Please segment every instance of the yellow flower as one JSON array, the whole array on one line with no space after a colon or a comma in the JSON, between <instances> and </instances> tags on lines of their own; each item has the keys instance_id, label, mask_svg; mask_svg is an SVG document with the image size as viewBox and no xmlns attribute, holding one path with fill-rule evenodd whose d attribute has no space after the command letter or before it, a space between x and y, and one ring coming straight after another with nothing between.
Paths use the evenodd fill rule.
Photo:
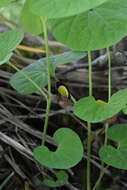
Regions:
<instances>
[{"instance_id":1,"label":"yellow flower","mask_svg":"<svg viewBox=\"0 0 127 190\"><path fill-rule=\"evenodd\" d=\"M102 105L106 105L108 103L102 100L98 99L96 102Z\"/></svg>"},{"instance_id":2,"label":"yellow flower","mask_svg":"<svg viewBox=\"0 0 127 190\"><path fill-rule=\"evenodd\" d=\"M63 85L58 86L58 89L57 89L60 95L68 98L69 97L69 93L67 88Z\"/></svg>"}]
</instances>

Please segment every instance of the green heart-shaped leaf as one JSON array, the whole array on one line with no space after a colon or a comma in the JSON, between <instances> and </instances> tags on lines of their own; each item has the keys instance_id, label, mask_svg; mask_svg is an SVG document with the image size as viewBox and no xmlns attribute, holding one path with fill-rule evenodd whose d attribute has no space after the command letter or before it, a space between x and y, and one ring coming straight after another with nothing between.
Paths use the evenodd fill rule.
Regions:
<instances>
[{"instance_id":1,"label":"green heart-shaped leaf","mask_svg":"<svg viewBox=\"0 0 127 190\"><path fill-rule=\"evenodd\" d=\"M28 66L21 70L23 72L32 80L41 88L45 87L47 84L47 69L46 58L43 58ZM27 94L36 92L37 91L38 91L37 87L34 85L26 78L24 76L21 72L18 72L12 76L10 82L11 85L19 92L23 94ZM63 64L71 62L77 61L82 58L86 55L84 52L74 52L70 51L59 55L52 56L50 57L51 67L51 75L54 76L54 73L56 68L58 64Z\"/></svg>"},{"instance_id":2,"label":"green heart-shaped leaf","mask_svg":"<svg viewBox=\"0 0 127 190\"><path fill-rule=\"evenodd\" d=\"M122 37L126 36L127 32L127 4L126 0L115 0L114 4L114 0L110 0L103 4L98 7L88 11L81 14L66 18L53 20L51 22L53 33L56 39L61 42L65 44L71 48L75 50L83 51L84 50L95 50L105 48L114 44L119 41Z\"/></svg>"},{"instance_id":3,"label":"green heart-shaped leaf","mask_svg":"<svg viewBox=\"0 0 127 190\"><path fill-rule=\"evenodd\" d=\"M34 150L34 156L37 161L41 164L49 168L64 169L70 168L74 166L82 159L83 155L83 147L81 141L79 137L75 132L68 128L59 128L55 133L53 137L54 140L58 143L58 147L56 151L54 152L50 151L46 146L40 146L35 149Z\"/></svg>"},{"instance_id":4,"label":"green heart-shaped leaf","mask_svg":"<svg viewBox=\"0 0 127 190\"><path fill-rule=\"evenodd\" d=\"M81 119L86 121L95 123L98 122L105 120L109 118L110 118L116 114L124 107L127 102L127 89L123 89L112 95L111 99L110 99L109 103L105 104L101 104L97 102L93 96L88 96L90 97L83 98L76 102L74 106L74 114L80 118Z\"/></svg>"},{"instance_id":5,"label":"green heart-shaped leaf","mask_svg":"<svg viewBox=\"0 0 127 190\"><path fill-rule=\"evenodd\" d=\"M68 179L68 174L64 171L60 171L56 172L56 174L57 179L58 180L54 181L50 179L45 178L47 179L44 179L43 183L49 186L50 187L57 187L62 186L67 183Z\"/></svg>"},{"instance_id":6,"label":"green heart-shaped leaf","mask_svg":"<svg viewBox=\"0 0 127 190\"><path fill-rule=\"evenodd\" d=\"M45 87L47 84L47 67L45 63L44 62L36 61L38 62L33 63L28 66L24 68L19 72L15 73L11 78L10 83L12 87L16 89L19 93L26 94L34 93L34 92L38 91L38 90L37 86L32 83L31 80L35 83L41 88ZM24 75L24 73L27 76L26 78ZM29 76L29 80L28 78Z\"/></svg>"},{"instance_id":7,"label":"green heart-shaped leaf","mask_svg":"<svg viewBox=\"0 0 127 190\"><path fill-rule=\"evenodd\" d=\"M25 3L21 13L21 22L26 32L33 34L38 34L42 33L43 29L42 31L42 26L41 21L39 16L37 16L31 12L29 6L30 8L31 0L27 0Z\"/></svg>"},{"instance_id":8,"label":"green heart-shaped leaf","mask_svg":"<svg viewBox=\"0 0 127 190\"><path fill-rule=\"evenodd\" d=\"M104 146L106 147L102 147L100 150L99 154L102 161L111 166L119 169L127 169L127 150L125 150L121 148L118 149L118 150L111 146Z\"/></svg>"},{"instance_id":9,"label":"green heart-shaped leaf","mask_svg":"<svg viewBox=\"0 0 127 190\"><path fill-rule=\"evenodd\" d=\"M107 134L109 139L117 142L118 143L120 147L125 147L127 144L127 124L119 124L115 125L108 129L108 130Z\"/></svg>"},{"instance_id":10,"label":"green heart-shaped leaf","mask_svg":"<svg viewBox=\"0 0 127 190\"><path fill-rule=\"evenodd\" d=\"M36 0L38 1L32 0L31 5L31 10L37 15L41 16L45 16L49 18L52 18L65 17L73 15L78 14L85 11L98 6L99 5L103 3L108 0L77 0L70 1L64 0Z\"/></svg>"},{"instance_id":11,"label":"green heart-shaped leaf","mask_svg":"<svg viewBox=\"0 0 127 190\"><path fill-rule=\"evenodd\" d=\"M21 41L23 38L23 32L22 32L18 30L14 29L15 30L12 30L8 32L6 32L2 34L0 34L0 65L8 61L12 54L11 53Z\"/></svg>"},{"instance_id":12,"label":"green heart-shaped leaf","mask_svg":"<svg viewBox=\"0 0 127 190\"><path fill-rule=\"evenodd\" d=\"M100 149L99 153L101 160L107 164L112 166L116 168L123 169L127 169L127 124L118 124L120 125L115 125L112 127L108 129L108 133L107 134L109 139L117 142L118 146L117 149L112 146L104 146Z\"/></svg>"}]
</instances>

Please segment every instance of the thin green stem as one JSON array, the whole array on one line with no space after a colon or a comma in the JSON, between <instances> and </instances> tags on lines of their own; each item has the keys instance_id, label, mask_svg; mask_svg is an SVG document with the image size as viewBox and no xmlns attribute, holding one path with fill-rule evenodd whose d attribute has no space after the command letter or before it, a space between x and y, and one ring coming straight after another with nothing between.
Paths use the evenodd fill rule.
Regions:
<instances>
[{"instance_id":1,"label":"thin green stem","mask_svg":"<svg viewBox=\"0 0 127 190\"><path fill-rule=\"evenodd\" d=\"M89 72L89 96L92 96L92 62L91 53L92 52L88 51L88 58Z\"/></svg>"},{"instance_id":2,"label":"thin green stem","mask_svg":"<svg viewBox=\"0 0 127 190\"><path fill-rule=\"evenodd\" d=\"M108 102L110 100L111 96L111 57L110 50L111 49L107 48L108 62Z\"/></svg>"},{"instance_id":3,"label":"thin green stem","mask_svg":"<svg viewBox=\"0 0 127 190\"><path fill-rule=\"evenodd\" d=\"M106 170L108 166L104 168L104 166L102 169L98 179L95 185L92 190L96 190L98 186L99 186L102 179L105 173L105 169Z\"/></svg>"},{"instance_id":4,"label":"thin green stem","mask_svg":"<svg viewBox=\"0 0 127 190\"><path fill-rule=\"evenodd\" d=\"M112 80L111 73L112 75L111 70L111 56L109 47L107 47L108 62L108 101L110 101L112 90L111 91L112 87L111 84L112 86ZM109 125L106 121L105 126L105 137L104 144L106 147L108 140L107 133L109 126Z\"/></svg>"},{"instance_id":5,"label":"thin green stem","mask_svg":"<svg viewBox=\"0 0 127 190\"><path fill-rule=\"evenodd\" d=\"M107 133L109 126L109 125L106 121L105 126L105 133L104 146L106 146L108 141Z\"/></svg>"},{"instance_id":6,"label":"thin green stem","mask_svg":"<svg viewBox=\"0 0 127 190\"><path fill-rule=\"evenodd\" d=\"M49 53L48 38L47 23L47 18L41 18L42 23L43 27L44 36L45 46L46 52L46 56L47 70L48 85L48 91L50 94L51 97L51 79L50 75L51 71L51 67L50 62Z\"/></svg>"},{"instance_id":7,"label":"thin green stem","mask_svg":"<svg viewBox=\"0 0 127 190\"><path fill-rule=\"evenodd\" d=\"M14 172L12 172L3 182L0 186L0 190L2 190L8 182L14 175Z\"/></svg>"},{"instance_id":8,"label":"thin green stem","mask_svg":"<svg viewBox=\"0 0 127 190\"><path fill-rule=\"evenodd\" d=\"M91 188L91 164L90 160L91 156L91 123L88 122L87 124L88 128L88 132L86 133L88 133L87 142L87 190L90 190Z\"/></svg>"},{"instance_id":9,"label":"thin green stem","mask_svg":"<svg viewBox=\"0 0 127 190\"><path fill-rule=\"evenodd\" d=\"M48 126L48 122L50 110L51 104L51 98L49 98L47 102L46 111L45 121L44 126L43 132L42 145L46 144L45 143L47 131Z\"/></svg>"},{"instance_id":10,"label":"thin green stem","mask_svg":"<svg viewBox=\"0 0 127 190\"><path fill-rule=\"evenodd\" d=\"M110 101L111 95L111 57L109 48L107 48L108 62L108 101ZM105 173L105 169L107 168L104 167L104 163L102 161L101 167L100 174L98 179L95 185L94 184L93 190L96 190L100 184L101 181ZM105 126L105 133L104 146L106 146L108 141L107 133L109 126L109 125L106 121Z\"/></svg>"},{"instance_id":11,"label":"thin green stem","mask_svg":"<svg viewBox=\"0 0 127 190\"><path fill-rule=\"evenodd\" d=\"M91 164L90 160L91 156L91 123L88 122L88 130L87 145L87 190L91 190ZM92 96L92 62L91 53L92 52L88 51L88 56L89 72L89 96Z\"/></svg>"},{"instance_id":12,"label":"thin green stem","mask_svg":"<svg viewBox=\"0 0 127 190\"><path fill-rule=\"evenodd\" d=\"M73 103L75 104L76 103L76 99L70 94L70 97Z\"/></svg>"},{"instance_id":13,"label":"thin green stem","mask_svg":"<svg viewBox=\"0 0 127 190\"><path fill-rule=\"evenodd\" d=\"M48 122L49 116L51 105L51 77L50 75L51 71L50 73L51 68L49 56L49 52L48 39L47 23L47 18L41 18L42 26L43 24L44 39L45 43L46 55L47 71L48 85L48 95L47 102L46 113L44 127L42 141L42 145L46 144L45 143L47 131L48 126Z\"/></svg>"},{"instance_id":14,"label":"thin green stem","mask_svg":"<svg viewBox=\"0 0 127 190\"><path fill-rule=\"evenodd\" d=\"M39 90L42 95L43 96L44 96L47 101L47 95L35 82L26 74L24 73L26 72L24 72L19 69L13 64L9 61L10 62L8 62L11 67L18 72L23 76L25 77L23 78L26 78L32 85L33 83L33 87L34 86Z\"/></svg>"},{"instance_id":15,"label":"thin green stem","mask_svg":"<svg viewBox=\"0 0 127 190\"><path fill-rule=\"evenodd\" d=\"M102 161L101 166L100 173L99 177L94 186L92 190L96 190L100 184L101 181L105 173L106 167L105 169L104 164ZM105 123L105 133L104 146L108 145L107 144L107 138L108 140L107 136L107 132L109 125L108 123Z\"/></svg>"}]
</instances>

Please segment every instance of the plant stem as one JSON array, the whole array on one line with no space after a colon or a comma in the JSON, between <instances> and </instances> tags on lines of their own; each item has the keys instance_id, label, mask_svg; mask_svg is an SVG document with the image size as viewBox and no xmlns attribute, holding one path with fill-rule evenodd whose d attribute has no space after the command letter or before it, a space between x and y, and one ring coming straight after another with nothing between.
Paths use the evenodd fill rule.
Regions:
<instances>
[{"instance_id":1,"label":"plant stem","mask_svg":"<svg viewBox=\"0 0 127 190\"><path fill-rule=\"evenodd\" d=\"M71 94L70 97L73 103L75 104L76 102L76 100Z\"/></svg>"},{"instance_id":2,"label":"plant stem","mask_svg":"<svg viewBox=\"0 0 127 190\"><path fill-rule=\"evenodd\" d=\"M95 185L94 186L92 190L96 190L100 184L101 181L105 173L106 167L105 169L104 164L102 161L101 166L100 174L98 180L97 180ZM107 138L108 140L107 136L107 132L109 125L106 121L105 126L105 135L104 146L108 145L107 144Z\"/></svg>"},{"instance_id":3,"label":"plant stem","mask_svg":"<svg viewBox=\"0 0 127 190\"><path fill-rule=\"evenodd\" d=\"M91 156L91 123L88 122L87 124L88 128L88 132L87 143L87 190L90 190L91 188L91 164L90 160Z\"/></svg>"},{"instance_id":4,"label":"plant stem","mask_svg":"<svg viewBox=\"0 0 127 190\"><path fill-rule=\"evenodd\" d=\"M111 49L107 48L108 62L108 102L110 100L111 96L111 57L110 50Z\"/></svg>"},{"instance_id":5,"label":"plant stem","mask_svg":"<svg viewBox=\"0 0 127 190\"><path fill-rule=\"evenodd\" d=\"M111 80L111 56L109 47L107 47L108 62L108 103L110 101L111 95L111 87L112 89L111 85L112 81ZM105 135L104 146L108 145L107 144L108 139L107 134L108 129L109 127L109 123L106 122L105 125Z\"/></svg>"},{"instance_id":6,"label":"plant stem","mask_svg":"<svg viewBox=\"0 0 127 190\"><path fill-rule=\"evenodd\" d=\"M42 141L42 145L46 144L45 143L47 131L48 125L48 120L50 111L51 103L51 98L48 98L46 109L46 113L44 127Z\"/></svg>"},{"instance_id":7,"label":"plant stem","mask_svg":"<svg viewBox=\"0 0 127 190\"><path fill-rule=\"evenodd\" d=\"M23 78L26 78L32 85L33 83L33 87L34 85L37 89L38 90L39 90L42 95L43 96L44 96L47 101L47 95L35 82L26 74L24 73L26 72L24 72L19 69L13 64L9 61L8 63L11 67L22 75L25 77Z\"/></svg>"},{"instance_id":8,"label":"plant stem","mask_svg":"<svg viewBox=\"0 0 127 190\"><path fill-rule=\"evenodd\" d=\"M45 143L47 131L48 125L48 121L49 115L51 104L51 81L50 72L51 68L49 56L49 52L48 39L47 23L47 18L41 18L42 26L43 24L44 39L45 42L46 56L47 72L48 84L48 94L47 101L46 114L44 126L42 141L42 145L46 144Z\"/></svg>"},{"instance_id":9,"label":"plant stem","mask_svg":"<svg viewBox=\"0 0 127 190\"><path fill-rule=\"evenodd\" d=\"M109 48L107 48L108 62L108 101L110 101L111 95L111 57ZM101 181L105 173L105 171L106 167L105 169L104 164L102 161L101 167L100 174L98 179L96 183L93 188L93 190L96 190L100 184ZM107 135L108 127L109 129L109 125L106 121L105 126L105 133L104 146L108 145L107 144L108 139Z\"/></svg>"},{"instance_id":10,"label":"plant stem","mask_svg":"<svg viewBox=\"0 0 127 190\"><path fill-rule=\"evenodd\" d=\"M104 168L104 166L101 171L98 179L92 190L96 190L100 183L105 173L105 171L107 167Z\"/></svg>"},{"instance_id":11,"label":"plant stem","mask_svg":"<svg viewBox=\"0 0 127 190\"><path fill-rule=\"evenodd\" d=\"M51 68L49 54L48 38L47 23L47 18L41 18L42 23L43 27L44 37L45 44L46 54L46 58L47 70L48 84L48 90L50 97L51 95L51 81L50 72Z\"/></svg>"},{"instance_id":12,"label":"plant stem","mask_svg":"<svg viewBox=\"0 0 127 190\"><path fill-rule=\"evenodd\" d=\"M91 165L90 161L91 155L91 123L88 122L88 130L87 145L87 158L88 156L87 163L87 190L90 190L91 188ZM88 51L88 56L89 72L89 96L92 96L92 62L91 53L92 52Z\"/></svg>"},{"instance_id":13,"label":"plant stem","mask_svg":"<svg viewBox=\"0 0 127 190\"><path fill-rule=\"evenodd\" d=\"M109 125L106 121L105 126L105 133L104 146L106 146L108 141L107 133L109 126Z\"/></svg>"},{"instance_id":14,"label":"plant stem","mask_svg":"<svg viewBox=\"0 0 127 190\"><path fill-rule=\"evenodd\" d=\"M92 62L91 53L92 52L88 51L88 58L89 72L88 76L89 74L89 96L92 96Z\"/></svg>"},{"instance_id":15,"label":"plant stem","mask_svg":"<svg viewBox=\"0 0 127 190\"><path fill-rule=\"evenodd\" d=\"M111 82L112 84L111 77L111 56L109 47L107 47L108 62L108 103L110 101L111 95L111 87L112 89ZM108 145L107 144L108 139L107 134L108 129L109 127L109 123L106 122L105 125L105 135L104 146Z\"/></svg>"},{"instance_id":16,"label":"plant stem","mask_svg":"<svg viewBox=\"0 0 127 190\"><path fill-rule=\"evenodd\" d=\"M0 186L0 190L2 190L11 178L13 177L14 173L13 171L3 182Z\"/></svg>"}]
</instances>

